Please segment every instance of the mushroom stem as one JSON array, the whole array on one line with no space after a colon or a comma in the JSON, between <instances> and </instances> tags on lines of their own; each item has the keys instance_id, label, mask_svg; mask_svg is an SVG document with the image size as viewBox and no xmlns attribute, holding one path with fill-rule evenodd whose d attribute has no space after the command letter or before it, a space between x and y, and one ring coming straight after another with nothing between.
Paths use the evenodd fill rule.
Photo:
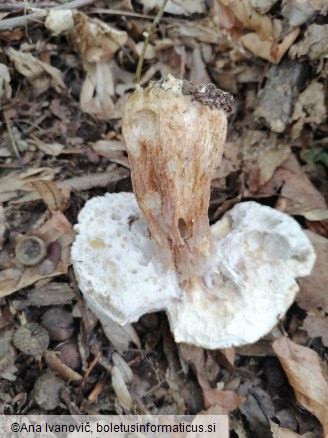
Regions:
<instances>
[{"instance_id":1,"label":"mushroom stem","mask_svg":"<svg viewBox=\"0 0 328 438\"><path fill-rule=\"evenodd\" d=\"M227 129L227 115L216 99L220 95L223 101L231 97L212 86L195 86L193 90L185 86L186 81L176 80L170 75L164 81L152 83L145 91L139 88L129 99L125 107L122 122L123 135L128 149L134 191L137 201L147 220L151 237L157 247L157 251L166 269L176 269L180 284L191 283L208 270L215 249L208 219L208 213L211 180L216 169L221 162ZM212 87L216 90L214 95Z\"/></svg>"}]
</instances>

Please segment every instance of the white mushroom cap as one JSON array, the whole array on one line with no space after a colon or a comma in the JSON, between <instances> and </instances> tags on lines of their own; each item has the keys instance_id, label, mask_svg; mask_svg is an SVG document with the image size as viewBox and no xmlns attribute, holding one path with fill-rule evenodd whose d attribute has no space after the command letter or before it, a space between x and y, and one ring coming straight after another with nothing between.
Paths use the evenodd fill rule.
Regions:
<instances>
[{"instance_id":1,"label":"white mushroom cap","mask_svg":"<svg viewBox=\"0 0 328 438\"><path fill-rule=\"evenodd\" d=\"M79 216L78 235L72 250L73 262L81 290L90 306L103 322L109 318L122 325L136 321L141 315L157 310L166 310L172 331L177 342L185 342L212 349L241 345L254 342L271 330L292 303L298 288L295 278L309 273L313 267L315 255L309 240L296 221L287 215L271 208L252 202L239 203L211 228L216 247L216 257L214 265L201 280L186 291L178 283L178 276L173 269L164 271L160 261L155 256L155 248L149 237L146 221L132 193L117 193L94 198L87 202Z\"/></svg>"},{"instance_id":2,"label":"white mushroom cap","mask_svg":"<svg viewBox=\"0 0 328 438\"><path fill-rule=\"evenodd\" d=\"M261 205L255 202L247 202L236 205L225 217L210 228L216 240L217 259L215 268L205 274L204 278L207 288L202 283L196 284L180 301L174 300L166 307L171 328L177 342L190 343L211 349L238 346L255 342L270 331L291 305L299 288L294 278L310 274L315 261L315 253L308 238L299 225L293 218L272 208Z\"/></svg>"},{"instance_id":3,"label":"white mushroom cap","mask_svg":"<svg viewBox=\"0 0 328 438\"><path fill-rule=\"evenodd\" d=\"M145 313L163 309L170 298L177 298L180 292L177 286L176 274L173 270L164 272L160 263L154 256L154 244L149 238L148 227L132 193L123 192L118 194L107 194L103 197L96 197L87 202L78 217L78 223L75 227L78 235L73 245L71 255L79 286L90 307L100 319L105 321L109 317L121 325L136 321Z\"/></svg>"}]
</instances>

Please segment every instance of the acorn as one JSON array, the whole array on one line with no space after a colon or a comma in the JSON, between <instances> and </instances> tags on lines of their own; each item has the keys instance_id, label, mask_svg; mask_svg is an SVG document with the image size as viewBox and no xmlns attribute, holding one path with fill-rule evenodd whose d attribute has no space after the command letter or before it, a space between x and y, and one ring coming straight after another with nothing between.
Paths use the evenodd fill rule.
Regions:
<instances>
[{"instance_id":1,"label":"acorn","mask_svg":"<svg viewBox=\"0 0 328 438\"><path fill-rule=\"evenodd\" d=\"M47 329L49 335L52 340L63 341L69 339L72 335L74 331L73 318L71 313L59 307L48 310L43 316L41 322L42 326Z\"/></svg>"},{"instance_id":2,"label":"acorn","mask_svg":"<svg viewBox=\"0 0 328 438\"><path fill-rule=\"evenodd\" d=\"M33 397L36 402L42 409L47 410L52 410L56 408L59 404L61 400L60 397L60 391L64 385L64 383L61 379L51 372L47 372L39 377L36 381L34 386L33 393Z\"/></svg>"},{"instance_id":3,"label":"acorn","mask_svg":"<svg viewBox=\"0 0 328 438\"><path fill-rule=\"evenodd\" d=\"M47 331L37 323L31 322L19 327L16 331L14 335L13 342L16 348L28 355L35 356L38 360L48 347L49 343L49 335Z\"/></svg>"}]
</instances>

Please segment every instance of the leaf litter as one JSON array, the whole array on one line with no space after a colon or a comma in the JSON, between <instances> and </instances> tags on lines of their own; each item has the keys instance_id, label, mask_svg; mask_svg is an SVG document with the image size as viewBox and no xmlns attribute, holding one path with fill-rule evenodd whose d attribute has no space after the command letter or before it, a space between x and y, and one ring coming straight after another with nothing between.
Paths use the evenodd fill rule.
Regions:
<instances>
[{"instance_id":1,"label":"leaf litter","mask_svg":"<svg viewBox=\"0 0 328 438\"><path fill-rule=\"evenodd\" d=\"M111 9L101 0L80 10L44 10L35 23L9 30L8 19L22 17L22 11L13 10L0 15L0 35L3 43L0 53L0 106L4 113L0 134L0 294L0 371L3 382L0 406L2 412L28 413L32 402L40 405L40 389L55 379L58 387L50 413L149 413L212 414L229 413L231 435L241 437L322 437L327 431L327 244L328 240L327 117L327 5L323 0L257 1L216 0L212 2L170 1L146 53L141 84L170 73L177 77L202 82L210 82L234 94L235 100L223 160L213 180L209 216L214 222L237 202L252 199L292 215L305 228L316 250L316 265L310 276L300 280L300 291L287 315L269 335L252 345L220 351L208 351L188 345L177 345L169 332L165 316L161 313L146 315L136 323L123 328L112 323L103 328L85 305L70 265L70 247L74 238L73 223L86 200L109 191L132 191L128 158L121 134L121 112L125 101L134 88L134 74L144 37L158 9L159 1L118 1ZM42 357L43 370L25 353L18 354L11 342L15 331L26 323L40 323L48 311L59 307L69 313L74 321L66 341L53 341ZM46 253L36 265L23 265L15 252L19 240L34 238L44 241ZM125 369L131 370L132 378L125 381ZM33 386L39 390L35 400L30 391Z\"/></svg>"}]
</instances>

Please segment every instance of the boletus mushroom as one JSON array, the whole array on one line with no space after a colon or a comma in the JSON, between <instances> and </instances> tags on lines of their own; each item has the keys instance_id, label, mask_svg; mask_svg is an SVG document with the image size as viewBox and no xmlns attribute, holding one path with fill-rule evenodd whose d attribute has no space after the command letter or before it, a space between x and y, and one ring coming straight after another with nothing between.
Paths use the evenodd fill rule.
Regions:
<instances>
[{"instance_id":1,"label":"boletus mushroom","mask_svg":"<svg viewBox=\"0 0 328 438\"><path fill-rule=\"evenodd\" d=\"M310 274L315 260L315 253L305 233L293 218L272 208L253 202L243 202L235 206L217 223L210 227L208 217L211 179L222 158L227 128L227 116L232 98L229 94L218 89L213 84L197 85L188 81L178 80L170 76L160 81L151 83L147 89L138 88L127 101L122 120L123 135L128 149L134 193L115 193L91 199L80 212L76 228L78 235L72 250L73 262L80 288L90 306L105 325L109 318L122 325L137 321L142 314L165 309L176 341L189 343L211 349L230 347L254 342L270 331L294 300L298 287L295 278Z\"/></svg>"}]
</instances>

